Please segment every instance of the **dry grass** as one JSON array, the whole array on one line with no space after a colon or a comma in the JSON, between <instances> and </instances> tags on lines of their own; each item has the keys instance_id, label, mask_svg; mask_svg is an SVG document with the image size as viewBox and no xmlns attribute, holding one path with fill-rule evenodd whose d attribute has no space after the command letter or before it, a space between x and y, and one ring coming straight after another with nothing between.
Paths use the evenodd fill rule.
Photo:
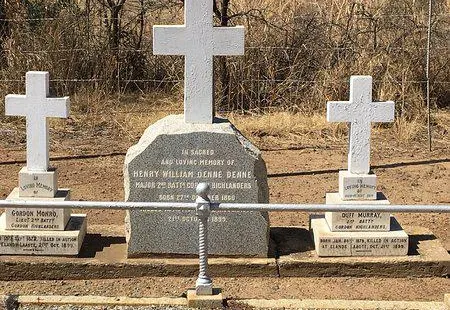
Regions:
<instances>
[{"instance_id":1,"label":"dry grass","mask_svg":"<svg viewBox=\"0 0 450 310\"><path fill-rule=\"evenodd\" d=\"M341 139L346 130L346 125L340 124L328 124L324 115L316 114L308 115L300 113L293 113L282 111L281 112L263 113L265 114L250 116L244 116L233 113L229 113L228 117L232 123L244 133L249 136L258 137L270 136L282 140L322 140L326 139L333 140L337 140Z\"/></svg>"},{"instance_id":2,"label":"dry grass","mask_svg":"<svg viewBox=\"0 0 450 310\"><path fill-rule=\"evenodd\" d=\"M71 97L72 107L70 119L51 119L50 127L52 140L61 144L61 148L55 145L59 149L77 154L81 153L102 152L105 145L110 150L126 150L130 145L135 144L146 128L158 120L170 114L183 114L182 104L183 98L180 92L169 94L163 92L146 95L129 96L119 99L116 95L93 95L89 93ZM344 123L328 123L324 112L303 113L280 110L275 110L271 112L250 114L250 113L241 114L236 112L224 113L218 115L227 118L246 136L261 148L286 147L321 147L325 145L342 145L346 143L348 135L348 125ZM426 145L427 129L425 123L419 119L409 120L404 117L398 116L393 124L375 124L372 131L374 137L393 137L398 144L404 144L417 143ZM23 118L13 117L4 117L0 122L0 131L3 135L0 143L3 149L25 149L25 123ZM442 110L433 114L433 140L436 146L443 147L450 147L450 140L448 134L450 127L450 111ZM101 100L102 105L93 100Z\"/></svg>"},{"instance_id":3,"label":"dry grass","mask_svg":"<svg viewBox=\"0 0 450 310\"><path fill-rule=\"evenodd\" d=\"M313 146L319 147L323 145L344 144L348 138L348 126L344 123L327 123L325 115L316 113L311 115L300 113L292 113L281 111L258 115L242 115L234 113L230 113L228 117L233 124L254 142L262 147L268 147L277 146L281 147L304 146ZM409 121L401 117L396 119L393 124L378 124L373 126L372 132L373 136L382 138L383 136L394 137L398 144L424 143L427 136L427 127L422 123L417 120ZM441 111L435 115L435 121L432 129L435 146L446 148L450 147L450 139L448 138L450 111Z\"/></svg>"}]
</instances>

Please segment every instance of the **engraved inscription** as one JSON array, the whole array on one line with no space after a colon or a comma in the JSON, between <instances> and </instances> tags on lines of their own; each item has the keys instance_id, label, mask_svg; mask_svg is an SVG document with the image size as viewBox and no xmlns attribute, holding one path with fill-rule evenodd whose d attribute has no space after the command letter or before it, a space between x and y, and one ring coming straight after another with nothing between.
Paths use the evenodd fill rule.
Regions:
<instances>
[{"instance_id":1,"label":"engraved inscription","mask_svg":"<svg viewBox=\"0 0 450 310\"><path fill-rule=\"evenodd\" d=\"M56 194L58 186L57 185L57 174L55 170L40 172L29 172L24 166L19 173L19 197L32 197L53 198Z\"/></svg>"},{"instance_id":2,"label":"engraved inscription","mask_svg":"<svg viewBox=\"0 0 450 310\"><path fill-rule=\"evenodd\" d=\"M130 175L133 181L132 185L135 189L144 190L161 190L156 197L158 201L191 201L196 200L195 189L199 182L208 182L212 190L211 201L231 202L236 201L236 196L232 191L239 190L252 190L254 186L254 176L253 171L242 170L238 162L233 159L221 159L219 154L213 149L181 149L178 153L172 154L168 157L163 158L159 161L160 165L155 169L147 169L131 170ZM193 194L185 194L187 190ZM173 190L182 190L180 193ZM213 193L220 191L220 194Z\"/></svg>"},{"instance_id":3,"label":"engraved inscription","mask_svg":"<svg viewBox=\"0 0 450 310\"><path fill-rule=\"evenodd\" d=\"M128 150L124 166L125 200L130 201L159 201L167 203L178 202L193 202L197 199L196 188L198 183L207 182L210 186L209 198L214 202L247 203L268 202L267 170L258 150L230 124L224 120L218 119L212 124L186 124L182 115L164 118L148 128L137 144ZM140 211L134 210L128 212L126 218L128 247L127 251L129 258L142 253L189 254L198 253L198 222L195 210L163 211ZM209 216L209 250L210 254L231 255L266 257L268 252L268 213L256 211L242 212L222 212L215 210Z\"/></svg>"},{"instance_id":4,"label":"engraved inscription","mask_svg":"<svg viewBox=\"0 0 450 310\"><path fill-rule=\"evenodd\" d=\"M351 245L351 239L347 238L321 238L320 241L320 247L323 249L349 249Z\"/></svg>"},{"instance_id":5,"label":"engraved inscription","mask_svg":"<svg viewBox=\"0 0 450 310\"><path fill-rule=\"evenodd\" d=\"M19 253L38 253L45 252L49 249L53 249L55 252L59 249L73 249L78 247L78 241L76 237L69 237L47 236L40 236L0 235L0 248L9 248L15 250Z\"/></svg>"},{"instance_id":6,"label":"engraved inscription","mask_svg":"<svg viewBox=\"0 0 450 310\"><path fill-rule=\"evenodd\" d=\"M23 191L27 190L28 189L34 189L38 190L40 189L48 192L52 192L54 191L53 187L50 186L39 182L36 182L32 183L27 183L20 186L20 190Z\"/></svg>"},{"instance_id":7,"label":"engraved inscription","mask_svg":"<svg viewBox=\"0 0 450 310\"><path fill-rule=\"evenodd\" d=\"M399 251L407 249L408 245L408 238L402 238L382 237L378 238L320 238L320 248L329 251L348 251L353 255L379 255L393 251Z\"/></svg>"},{"instance_id":8,"label":"engraved inscription","mask_svg":"<svg viewBox=\"0 0 450 310\"><path fill-rule=\"evenodd\" d=\"M348 177L344 177L340 176L340 178L343 178L341 186L342 196L343 200L368 200L376 198L376 179L372 177L370 178L356 177L352 176Z\"/></svg>"},{"instance_id":9,"label":"engraved inscription","mask_svg":"<svg viewBox=\"0 0 450 310\"><path fill-rule=\"evenodd\" d=\"M343 212L335 215L334 218L333 229L341 231L366 230L389 230L390 222L390 216L391 215L377 212Z\"/></svg>"},{"instance_id":10,"label":"engraved inscription","mask_svg":"<svg viewBox=\"0 0 450 310\"><path fill-rule=\"evenodd\" d=\"M194 215L175 215L173 216L169 216L168 219L169 222L198 222L198 217ZM209 223L210 222L217 223L223 223L227 221L227 218L224 216L217 216L213 215L208 218Z\"/></svg>"},{"instance_id":11,"label":"engraved inscription","mask_svg":"<svg viewBox=\"0 0 450 310\"><path fill-rule=\"evenodd\" d=\"M8 208L6 211L6 221L8 229L14 229L18 230L22 229L29 230L63 230L66 224L64 216L65 211L60 209L56 210L40 209L13 209Z\"/></svg>"}]
</instances>

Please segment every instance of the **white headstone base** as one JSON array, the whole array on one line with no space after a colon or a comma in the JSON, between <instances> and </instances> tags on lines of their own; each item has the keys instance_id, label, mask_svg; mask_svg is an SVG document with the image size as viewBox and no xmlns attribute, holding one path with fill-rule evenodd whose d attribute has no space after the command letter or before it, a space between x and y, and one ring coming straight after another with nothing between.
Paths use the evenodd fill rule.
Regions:
<instances>
[{"instance_id":1,"label":"white headstone base","mask_svg":"<svg viewBox=\"0 0 450 310\"><path fill-rule=\"evenodd\" d=\"M390 227L391 217L389 213L369 212L326 212L325 217L328 225L331 231L389 231ZM387 198L381 192L377 192L377 200L368 200L358 201L352 200L350 201L342 200L338 193L326 193L326 204L329 205L339 204L360 205L374 204L385 205L391 204L390 203Z\"/></svg>"},{"instance_id":2,"label":"white headstone base","mask_svg":"<svg viewBox=\"0 0 450 310\"><path fill-rule=\"evenodd\" d=\"M87 222L85 214L72 214L65 231L11 231L5 230L5 214L0 215L0 255L46 255L71 256L78 255L86 232Z\"/></svg>"},{"instance_id":3,"label":"white headstone base","mask_svg":"<svg viewBox=\"0 0 450 310\"><path fill-rule=\"evenodd\" d=\"M53 198L56 194L58 189L57 178L57 173L56 169L41 172L33 171L28 171L27 167L23 167L19 173L19 197L32 197L49 198Z\"/></svg>"},{"instance_id":4,"label":"white headstone base","mask_svg":"<svg viewBox=\"0 0 450 310\"><path fill-rule=\"evenodd\" d=\"M6 220L5 230L40 230L63 231L65 228L69 220L71 211L70 209L58 209L36 208L6 208L5 212ZM58 190L54 198L43 198L33 197L27 198L23 197L19 197L19 188L15 188L6 199L9 200L31 200L65 201L70 200L70 189L62 189Z\"/></svg>"},{"instance_id":5,"label":"white headstone base","mask_svg":"<svg viewBox=\"0 0 450 310\"><path fill-rule=\"evenodd\" d=\"M313 232L316 252L321 257L362 256L403 256L407 255L409 238L394 217L391 217L391 231L385 232L332 232L329 228L323 215L311 218L311 228Z\"/></svg>"},{"instance_id":6,"label":"white headstone base","mask_svg":"<svg viewBox=\"0 0 450 310\"><path fill-rule=\"evenodd\" d=\"M339 193L342 200L377 200L376 179L376 174L353 174L346 170L344 171L339 171Z\"/></svg>"}]
</instances>

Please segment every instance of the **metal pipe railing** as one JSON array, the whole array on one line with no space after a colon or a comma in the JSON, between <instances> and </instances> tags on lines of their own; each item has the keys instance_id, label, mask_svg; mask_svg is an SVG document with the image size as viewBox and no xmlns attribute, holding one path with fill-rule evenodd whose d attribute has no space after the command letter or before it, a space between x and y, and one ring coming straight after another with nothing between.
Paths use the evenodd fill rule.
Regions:
<instances>
[{"instance_id":1,"label":"metal pipe railing","mask_svg":"<svg viewBox=\"0 0 450 310\"><path fill-rule=\"evenodd\" d=\"M302 212L367 212L365 211L391 213L395 212L414 213L450 213L450 205L386 205L368 204L360 205L354 204L350 205L346 204L267 204L241 203L210 203L210 207L211 211L256 211L289 212L299 211ZM24 197L19 200L0 200L0 207L3 208L61 208L84 209L131 210L196 210L197 203L175 202L114 202L92 201L72 201L28 200Z\"/></svg>"},{"instance_id":2,"label":"metal pipe railing","mask_svg":"<svg viewBox=\"0 0 450 310\"><path fill-rule=\"evenodd\" d=\"M196 293L199 295L212 295L212 280L208 274L208 218L211 211L278 211L291 212L295 211L299 212L381 212L390 213L395 212L418 213L450 213L450 205L385 205L367 204L361 205L353 204L349 205L339 204L330 205L316 204L268 204L246 203L211 203L208 196L210 189L209 185L205 183L199 183L196 189L197 198L195 203L147 202L114 202L92 201L60 201L29 199L24 198L19 200L0 200L0 208L63 208L80 209L137 210L195 210L199 221L199 274L196 283Z\"/></svg>"},{"instance_id":3,"label":"metal pipe railing","mask_svg":"<svg viewBox=\"0 0 450 310\"><path fill-rule=\"evenodd\" d=\"M363 212L367 211L392 213L393 212L418 213L450 213L450 205L390 205L368 204L361 205L353 204L283 204L250 204L228 203L211 203L211 211L219 210L222 211L256 211L289 212L295 211L312 212Z\"/></svg>"},{"instance_id":4,"label":"metal pipe railing","mask_svg":"<svg viewBox=\"0 0 450 310\"><path fill-rule=\"evenodd\" d=\"M56 208L87 209L116 210L173 210L196 210L197 204L193 202L176 203L164 202L116 202L94 201L60 201L44 200L20 198L20 200L0 200L0 207L5 208L48 208L52 209Z\"/></svg>"}]
</instances>

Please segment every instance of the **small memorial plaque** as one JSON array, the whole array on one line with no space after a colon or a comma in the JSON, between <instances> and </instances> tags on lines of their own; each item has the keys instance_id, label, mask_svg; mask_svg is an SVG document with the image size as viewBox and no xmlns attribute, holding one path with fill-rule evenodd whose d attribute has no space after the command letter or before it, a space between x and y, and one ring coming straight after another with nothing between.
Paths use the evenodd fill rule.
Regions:
<instances>
[{"instance_id":1,"label":"small memorial plaque","mask_svg":"<svg viewBox=\"0 0 450 310\"><path fill-rule=\"evenodd\" d=\"M339 193L342 200L377 200L376 179L376 174L353 174L348 171L339 171Z\"/></svg>"},{"instance_id":2,"label":"small memorial plaque","mask_svg":"<svg viewBox=\"0 0 450 310\"><path fill-rule=\"evenodd\" d=\"M19 197L30 197L53 198L56 194L58 189L57 178L57 173L55 169L43 172L38 172L30 171L24 166L19 173Z\"/></svg>"}]
</instances>

